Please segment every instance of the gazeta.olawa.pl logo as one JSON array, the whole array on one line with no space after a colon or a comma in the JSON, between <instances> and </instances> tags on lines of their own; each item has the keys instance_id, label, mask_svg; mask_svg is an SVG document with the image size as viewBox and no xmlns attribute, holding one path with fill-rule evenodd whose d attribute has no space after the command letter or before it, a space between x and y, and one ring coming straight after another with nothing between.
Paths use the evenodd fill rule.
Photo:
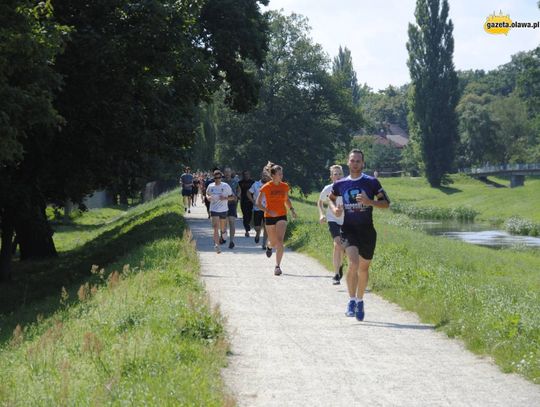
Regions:
<instances>
[{"instance_id":1,"label":"gazeta.olawa.pl logo","mask_svg":"<svg viewBox=\"0 0 540 407\"><path fill-rule=\"evenodd\" d=\"M484 25L484 29L487 33L491 34L498 35L502 34L507 35L510 30L516 28L523 29L521 28L536 29L540 27L540 21L532 22L523 22L513 21L508 14L503 14L501 10L499 14L495 14L495 12L487 17Z\"/></svg>"}]
</instances>

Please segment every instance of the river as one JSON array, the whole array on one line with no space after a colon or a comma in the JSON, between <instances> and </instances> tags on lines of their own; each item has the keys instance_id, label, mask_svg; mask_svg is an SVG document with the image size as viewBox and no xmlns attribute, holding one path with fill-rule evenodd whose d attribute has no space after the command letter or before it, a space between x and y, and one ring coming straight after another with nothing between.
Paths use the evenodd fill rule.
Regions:
<instances>
[{"instance_id":1,"label":"river","mask_svg":"<svg viewBox=\"0 0 540 407\"><path fill-rule=\"evenodd\" d=\"M424 220L417 223L428 234L433 235L444 236L451 239L460 240L473 244L494 248L524 247L522 246L540 248L540 237L512 235L505 231L501 230L497 230L488 224L476 223L470 223L455 221L430 221Z\"/></svg>"}]
</instances>

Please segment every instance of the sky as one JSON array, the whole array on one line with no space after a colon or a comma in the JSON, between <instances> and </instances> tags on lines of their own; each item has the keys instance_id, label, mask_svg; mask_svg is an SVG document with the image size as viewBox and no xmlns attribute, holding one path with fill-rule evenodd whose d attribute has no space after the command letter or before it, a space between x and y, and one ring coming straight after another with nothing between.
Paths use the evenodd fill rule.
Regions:
<instances>
[{"instance_id":1,"label":"sky","mask_svg":"<svg viewBox=\"0 0 540 407\"><path fill-rule=\"evenodd\" d=\"M390 85L402 85L410 81L408 69L406 62L408 57L406 48L408 23L414 21L415 0L270 0L269 7L264 9L283 9L285 14L296 13L307 17L312 28L311 36L332 58L337 54L339 46L345 46L351 50L354 67L360 84L366 84L375 90L383 89ZM494 35L484 32L483 25L488 15L502 11L514 21L525 22L540 22L540 11L536 0L449 0L450 10L449 14L454 24L454 63L457 70L474 69L491 70L510 61L512 55L520 51L528 51L540 45L540 29L511 29L507 35Z\"/></svg>"}]
</instances>

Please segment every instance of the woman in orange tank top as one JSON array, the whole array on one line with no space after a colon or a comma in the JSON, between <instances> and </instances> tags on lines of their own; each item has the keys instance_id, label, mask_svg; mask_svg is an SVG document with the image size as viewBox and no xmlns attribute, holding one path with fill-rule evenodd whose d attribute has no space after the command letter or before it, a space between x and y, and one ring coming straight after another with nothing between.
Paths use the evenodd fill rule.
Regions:
<instances>
[{"instance_id":1,"label":"woman in orange tank top","mask_svg":"<svg viewBox=\"0 0 540 407\"><path fill-rule=\"evenodd\" d=\"M276 265L273 273L277 276L282 274L280 266L284 251L284 238L287 226L287 210L290 210L294 219L297 217L288 195L290 189L288 184L282 181L283 177L283 171L282 167L269 162L263 171L269 173L271 180L262 186L257 200L256 205L264 211L265 225L268 235L268 242L266 252L267 257L271 257L272 253L272 248L276 248ZM263 206L263 200L266 202Z\"/></svg>"}]
</instances>

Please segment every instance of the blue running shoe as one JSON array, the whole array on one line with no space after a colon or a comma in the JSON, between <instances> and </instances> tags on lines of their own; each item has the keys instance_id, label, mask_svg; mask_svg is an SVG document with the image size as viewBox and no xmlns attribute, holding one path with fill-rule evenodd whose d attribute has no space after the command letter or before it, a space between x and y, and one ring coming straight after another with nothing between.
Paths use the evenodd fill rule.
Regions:
<instances>
[{"instance_id":1,"label":"blue running shoe","mask_svg":"<svg viewBox=\"0 0 540 407\"><path fill-rule=\"evenodd\" d=\"M358 321L363 321L364 319L365 314L364 309L364 303L363 301L359 301L356 305L355 316Z\"/></svg>"},{"instance_id":2,"label":"blue running shoe","mask_svg":"<svg viewBox=\"0 0 540 407\"><path fill-rule=\"evenodd\" d=\"M355 315L355 311L356 303L354 299L353 299L349 301L346 313L344 314L348 317L354 317Z\"/></svg>"}]
</instances>

